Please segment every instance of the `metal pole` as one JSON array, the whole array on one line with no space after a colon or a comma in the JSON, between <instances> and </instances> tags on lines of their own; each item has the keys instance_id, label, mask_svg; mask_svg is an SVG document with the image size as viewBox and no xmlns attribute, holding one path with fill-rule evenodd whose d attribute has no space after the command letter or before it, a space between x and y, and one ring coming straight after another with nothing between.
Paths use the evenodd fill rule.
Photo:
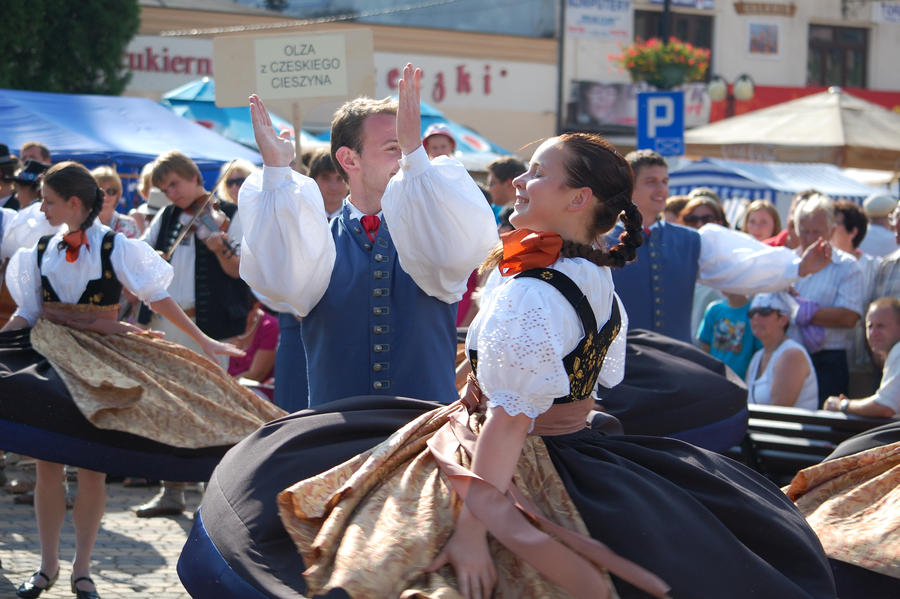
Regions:
<instances>
[{"instance_id":1,"label":"metal pole","mask_svg":"<svg viewBox=\"0 0 900 599\"><path fill-rule=\"evenodd\" d=\"M557 90L556 105L557 109L556 118L556 135L562 134L563 129L564 112L563 96L564 98L563 89L565 78L564 68L565 64L564 58L565 50L565 8L567 0L559 0L558 42L558 52L557 69L558 73L557 82Z\"/></svg>"},{"instance_id":2,"label":"metal pole","mask_svg":"<svg viewBox=\"0 0 900 599\"><path fill-rule=\"evenodd\" d=\"M669 25L670 8L671 0L664 0L659 30L659 37L664 42L668 41L670 28Z\"/></svg>"}]
</instances>

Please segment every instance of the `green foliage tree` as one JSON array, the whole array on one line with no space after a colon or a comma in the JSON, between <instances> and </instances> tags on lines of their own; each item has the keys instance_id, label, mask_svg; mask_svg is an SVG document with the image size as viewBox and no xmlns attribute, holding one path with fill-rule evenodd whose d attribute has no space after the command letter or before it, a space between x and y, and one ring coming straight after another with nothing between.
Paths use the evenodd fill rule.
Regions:
<instances>
[{"instance_id":1,"label":"green foliage tree","mask_svg":"<svg viewBox=\"0 0 900 599\"><path fill-rule=\"evenodd\" d=\"M119 95L123 91L131 76L123 67L123 53L139 27L140 13L138 0L6 0L0 10L5 26L0 39L0 88L8 88L39 91Z\"/></svg>"}]
</instances>

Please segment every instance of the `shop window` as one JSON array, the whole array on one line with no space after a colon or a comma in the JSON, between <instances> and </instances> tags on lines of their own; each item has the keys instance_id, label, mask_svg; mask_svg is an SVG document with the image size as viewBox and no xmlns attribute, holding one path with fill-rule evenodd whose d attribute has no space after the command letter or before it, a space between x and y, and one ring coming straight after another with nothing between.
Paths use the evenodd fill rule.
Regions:
<instances>
[{"instance_id":1,"label":"shop window","mask_svg":"<svg viewBox=\"0 0 900 599\"><path fill-rule=\"evenodd\" d=\"M866 88L866 79L868 47L868 33L867 29L810 25L809 34L809 48L807 74L807 85L854 87Z\"/></svg>"}]
</instances>

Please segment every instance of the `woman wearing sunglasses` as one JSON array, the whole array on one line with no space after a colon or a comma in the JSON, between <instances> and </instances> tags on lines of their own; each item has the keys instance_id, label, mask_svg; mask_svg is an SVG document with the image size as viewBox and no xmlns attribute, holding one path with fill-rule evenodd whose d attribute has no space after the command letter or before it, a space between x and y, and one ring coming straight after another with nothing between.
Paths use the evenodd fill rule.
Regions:
<instances>
[{"instance_id":1,"label":"woman wearing sunglasses","mask_svg":"<svg viewBox=\"0 0 900 599\"><path fill-rule=\"evenodd\" d=\"M220 171L219 182L215 190L218 199L236 204L238 200L238 193L242 185L248 176L256 170L256 167L247 160L237 159L233 161L225 164Z\"/></svg>"},{"instance_id":2,"label":"woman wearing sunglasses","mask_svg":"<svg viewBox=\"0 0 900 599\"><path fill-rule=\"evenodd\" d=\"M747 370L748 403L790 406L814 410L818 408L818 389L814 367L806 350L800 343L788 338L786 334L795 305L794 300L785 292L770 294L759 294L753 299L749 312L751 330L764 347L755 353Z\"/></svg>"},{"instance_id":3,"label":"woman wearing sunglasses","mask_svg":"<svg viewBox=\"0 0 900 599\"><path fill-rule=\"evenodd\" d=\"M119 176L114 169L108 166L102 166L92 169L91 173L103 193L103 204L98 217L101 223L117 233L121 233L128 238L136 238L140 236L140 230L134 218L116 211L116 208L121 200L123 187Z\"/></svg>"}]
</instances>

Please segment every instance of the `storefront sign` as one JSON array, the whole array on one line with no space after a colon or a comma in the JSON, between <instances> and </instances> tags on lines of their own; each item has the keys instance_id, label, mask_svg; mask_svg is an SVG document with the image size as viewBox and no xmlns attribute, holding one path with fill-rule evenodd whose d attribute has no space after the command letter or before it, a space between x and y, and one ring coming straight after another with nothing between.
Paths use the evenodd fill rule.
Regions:
<instances>
[{"instance_id":1,"label":"storefront sign","mask_svg":"<svg viewBox=\"0 0 900 599\"><path fill-rule=\"evenodd\" d=\"M675 7L680 7L693 8L705 10L714 10L714 0L670 0L670 6ZM656 4L660 5L664 4L664 0L650 0L650 4Z\"/></svg>"},{"instance_id":2,"label":"storefront sign","mask_svg":"<svg viewBox=\"0 0 900 599\"><path fill-rule=\"evenodd\" d=\"M872 19L874 22L891 23L900 23L900 2L896 1L878 1L873 3L872 9L873 11Z\"/></svg>"},{"instance_id":3,"label":"storefront sign","mask_svg":"<svg viewBox=\"0 0 900 599\"><path fill-rule=\"evenodd\" d=\"M565 36L572 38L583 38L628 43L632 42L633 21L632 0L566 0L565 13Z\"/></svg>"},{"instance_id":4,"label":"storefront sign","mask_svg":"<svg viewBox=\"0 0 900 599\"><path fill-rule=\"evenodd\" d=\"M141 90L157 90L164 92L199 78L213 75L212 41L207 39L194 39L153 36L135 36L127 47L123 59L123 67L131 72L132 76L128 89Z\"/></svg>"},{"instance_id":5,"label":"storefront sign","mask_svg":"<svg viewBox=\"0 0 900 599\"><path fill-rule=\"evenodd\" d=\"M793 17L796 12L796 6L793 2L789 3L761 2L745 2L742 1L734 3L735 10L738 14L745 15L764 15Z\"/></svg>"},{"instance_id":6,"label":"storefront sign","mask_svg":"<svg viewBox=\"0 0 900 599\"><path fill-rule=\"evenodd\" d=\"M536 84L543 81L556 81L556 65L531 62L487 60L475 60L468 58L376 52L374 58L376 73L375 96L380 97L397 94L397 82L401 78L403 66L409 61L423 70L423 76L421 82L422 100L437 107L546 112L555 112L556 99L554 86Z\"/></svg>"}]
</instances>

